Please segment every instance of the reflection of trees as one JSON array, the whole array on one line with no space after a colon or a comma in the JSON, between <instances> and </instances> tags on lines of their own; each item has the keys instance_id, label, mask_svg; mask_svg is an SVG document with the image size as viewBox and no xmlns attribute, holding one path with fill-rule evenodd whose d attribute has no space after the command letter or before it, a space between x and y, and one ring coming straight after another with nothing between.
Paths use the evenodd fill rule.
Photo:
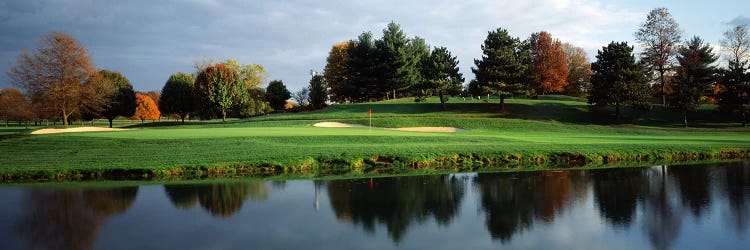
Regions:
<instances>
[{"instance_id":1,"label":"reflection of trees","mask_svg":"<svg viewBox=\"0 0 750 250\"><path fill-rule=\"evenodd\" d=\"M557 214L563 211L570 197L570 173L566 171L557 171L553 172L522 173L504 174L478 174L474 181L477 188L481 193L481 204L486 216L486 224L493 239L499 239L504 242L510 240L515 233L522 230L531 228L535 219L540 219L548 223L552 222Z\"/></svg>"},{"instance_id":2,"label":"reflection of trees","mask_svg":"<svg viewBox=\"0 0 750 250\"><path fill-rule=\"evenodd\" d=\"M724 187L728 199L730 212L726 215L731 216L731 221L734 225L738 235L744 233L748 227L748 222L750 219L750 206L748 206L748 199L750 199L750 164L746 163L742 163L726 164L722 166L724 170L722 187Z\"/></svg>"},{"instance_id":3,"label":"reflection of trees","mask_svg":"<svg viewBox=\"0 0 750 250\"><path fill-rule=\"evenodd\" d=\"M327 184L327 191L331 205L337 218L361 225L367 231L374 231L376 222L385 224L389 234L395 242L400 242L410 225L415 222L421 222L432 216L440 224L449 224L451 220L457 213L465 191L465 186L462 180L454 176L438 175L432 176L423 176L388 178L332 181Z\"/></svg>"},{"instance_id":4,"label":"reflection of trees","mask_svg":"<svg viewBox=\"0 0 750 250\"><path fill-rule=\"evenodd\" d=\"M247 182L245 183L222 183L202 185L165 185L164 188L170 200L176 207L185 209L193 206L198 203L211 214L215 216L228 217L239 211L246 200L264 200L268 198L268 188L265 182Z\"/></svg>"},{"instance_id":5,"label":"reflection of trees","mask_svg":"<svg viewBox=\"0 0 750 250\"><path fill-rule=\"evenodd\" d=\"M96 239L99 226L103 224L109 216L122 213L133 203L137 194L138 187L127 187L123 188L88 190L83 191L75 190L57 190L49 191L33 190L27 193L22 204L25 212L19 219L16 227L17 231L30 249L91 249Z\"/></svg>"},{"instance_id":6,"label":"reflection of trees","mask_svg":"<svg viewBox=\"0 0 750 250\"><path fill-rule=\"evenodd\" d=\"M666 178L667 172L671 172L671 168L661 167L655 167L646 170L649 176L647 184L648 194L645 199L643 208L645 233L647 233L652 245L655 249L670 249L671 245L678 238L682 220L682 207L678 204L673 204L669 196L678 194L672 188L671 190Z\"/></svg>"},{"instance_id":7,"label":"reflection of trees","mask_svg":"<svg viewBox=\"0 0 750 250\"><path fill-rule=\"evenodd\" d=\"M639 168L624 168L620 169L609 169L596 171L592 171L594 197L598 208L602 216L608 221L615 226L624 226L626 227L630 225L636 209L638 200L642 200L645 190L643 188L647 180L643 169Z\"/></svg>"},{"instance_id":8,"label":"reflection of trees","mask_svg":"<svg viewBox=\"0 0 750 250\"><path fill-rule=\"evenodd\" d=\"M682 202L684 205L689 207L694 217L699 220L702 215L710 205L711 201L710 192L710 180L709 178L711 170L709 167L677 166L669 167L669 175L675 178L679 189Z\"/></svg>"}]
</instances>

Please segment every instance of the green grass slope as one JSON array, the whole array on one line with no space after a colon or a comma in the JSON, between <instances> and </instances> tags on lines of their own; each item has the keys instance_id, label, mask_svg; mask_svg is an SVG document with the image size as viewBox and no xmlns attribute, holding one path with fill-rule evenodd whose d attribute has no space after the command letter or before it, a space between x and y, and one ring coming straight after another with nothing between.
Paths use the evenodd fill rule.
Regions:
<instances>
[{"instance_id":1,"label":"green grass slope","mask_svg":"<svg viewBox=\"0 0 750 250\"><path fill-rule=\"evenodd\" d=\"M0 129L0 154L0 177L5 181L56 179L126 179L222 176L234 174L274 174L296 172L318 175L344 172L373 173L411 169L437 169L454 168L458 170L491 167L558 166L602 165L632 161L664 162L716 158L746 158L750 152L750 130L725 121L726 117L715 115L709 106L693 115L699 128L678 128L679 119L671 120L671 111L659 108L647 113L626 109L625 125L608 125L612 118L591 112L582 100L568 97L548 96L539 100L509 99L506 112L499 112L496 101L451 99L447 111L442 111L434 97L423 103L415 103L408 99L371 103L336 105L320 111L271 115L222 123L215 121L180 123L162 122L131 126L131 131L58 134L48 135L28 135L20 128ZM424 133L362 128L320 128L311 126L319 121L337 121L362 124L368 124L367 109L373 109L373 127L447 126L468 129L458 133Z\"/></svg>"}]
</instances>

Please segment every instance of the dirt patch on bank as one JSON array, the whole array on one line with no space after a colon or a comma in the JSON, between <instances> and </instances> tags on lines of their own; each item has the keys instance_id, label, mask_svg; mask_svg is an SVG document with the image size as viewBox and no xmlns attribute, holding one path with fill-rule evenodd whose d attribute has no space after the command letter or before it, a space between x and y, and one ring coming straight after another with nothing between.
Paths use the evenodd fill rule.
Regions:
<instances>
[{"instance_id":1,"label":"dirt patch on bank","mask_svg":"<svg viewBox=\"0 0 750 250\"><path fill-rule=\"evenodd\" d=\"M389 130L401 131L418 132L432 132L445 133L462 132L467 130L459 128L451 127L415 127L393 128L389 128L373 127L373 128ZM339 128L366 127L366 126L355 124L350 124L338 122L321 122L312 125L316 127Z\"/></svg>"},{"instance_id":2,"label":"dirt patch on bank","mask_svg":"<svg viewBox=\"0 0 750 250\"><path fill-rule=\"evenodd\" d=\"M75 128L68 128L58 129L54 128L46 129L41 129L31 132L31 134L51 134L66 133L89 132L103 132L122 131L126 131L131 129L112 128L94 127L77 127Z\"/></svg>"}]
</instances>

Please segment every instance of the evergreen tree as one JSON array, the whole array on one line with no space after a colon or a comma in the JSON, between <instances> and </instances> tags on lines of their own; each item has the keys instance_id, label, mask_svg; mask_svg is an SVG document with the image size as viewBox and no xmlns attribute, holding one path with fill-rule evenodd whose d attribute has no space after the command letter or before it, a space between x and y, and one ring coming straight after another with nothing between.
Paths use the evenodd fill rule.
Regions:
<instances>
[{"instance_id":1,"label":"evergreen tree","mask_svg":"<svg viewBox=\"0 0 750 250\"><path fill-rule=\"evenodd\" d=\"M382 84L378 84L377 59L377 51L371 33L365 32L358 36L357 40L353 41L349 44L348 53L347 66L345 71L348 78L345 85L341 90L348 99L353 102L360 102L375 99L379 99L387 90L382 88Z\"/></svg>"},{"instance_id":2,"label":"evergreen tree","mask_svg":"<svg viewBox=\"0 0 750 250\"><path fill-rule=\"evenodd\" d=\"M276 111L279 112L284 110L284 106L289 98L292 96L290 92L281 80L275 80L270 82L266 89L265 98L268 103L269 103L271 108Z\"/></svg>"},{"instance_id":3,"label":"evergreen tree","mask_svg":"<svg viewBox=\"0 0 750 250\"><path fill-rule=\"evenodd\" d=\"M319 109L325 107L328 97L325 86L324 79L322 75L316 75L311 78L309 89L309 99L312 109Z\"/></svg>"},{"instance_id":4,"label":"evergreen tree","mask_svg":"<svg viewBox=\"0 0 750 250\"><path fill-rule=\"evenodd\" d=\"M414 95L418 95L419 87L425 81L424 70L425 65L430 56L430 47L425 41L425 40L419 37L415 37L411 39L410 38L407 49L412 57L416 60L415 69L417 73L414 80L409 88L416 88L409 92Z\"/></svg>"},{"instance_id":5,"label":"evergreen tree","mask_svg":"<svg viewBox=\"0 0 750 250\"><path fill-rule=\"evenodd\" d=\"M694 37L683 46L679 51L677 57L678 65L675 84L673 92L669 97L669 105L681 111L683 116L683 124L687 128L687 112L694 111L699 107L700 101L700 97L711 91L712 84L715 80L715 75L716 69L712 64L718 59L714 54L712 49L709 44L704 43L699 37Z\"/></svg>"},{"instance_id":6,"label":"evergreen tree","mask_svg":"<svg viewBox=\"0 0 750 250\"><path fill-rule=\"evenodd\" d=\"M722 47L727 48L728 68L721 71L720 87L721 89L718 96L718 102L720 110L729 113L739 113L743 127L747 125L747 118L750 113L750 73L748 73L750 66L747 59L750 54L750 34L747 25L738 25L725 32L722 41Z\"/></svg>"},{"instance_id":7,"label":"evergreen tree","mask_svg":"<svg viewBox=\"0 0 750 250\"><path fill-rule=\"evenodd\" d=\"M476 76L477 83L485 92L498 95L500 99L501 110L504 110L504 99L512 95L523 91L524 87L527 82L529 63L529 58L528 45L517 38L511 37L505 29L499 28L496 30L490 31L482 47L483 55L480 60L474 59L476 67L471 70Z\"/></svg>"},{"instance_id":8,"label":"evergreen tree","mask_svg":"<svg viewBox=\"0 0 750 250\"><path fill-rule=\"evenodd\" d=\"M458 60L444 47L436 47L431 53L429 59L425 61L423 73L425 81L422 85L423 89L431 91L440 97L441 105L443 110L446 110L445 101L445 95L453 95L458 94L461 90L464 79L461 73L459 73Z\"/></svg>"},{"instance_id":9,"label":"evergreen tree","mask_svg":"<svg viewBox=\"0 0 750 250\"><path fill-rule=\"evenodd\" d=\"M393 98L397 98L397 91L405 91L417 81L420 75L418 68L418 63L421 58L414 55L418 52L419 45L412 45L414 51L410 51L409 40L406 35L398 24L391 22L383 31L383 35L382 39L376 41L376 47L378 51L378 71L380 72L381 82L388 92L392 93Z\"/></svg>"},{"instance_id":10,"label":"evergreen tree","mask_svg":"<svg viewBox=\"0 0 750 250\"><path fill-rule=\"evenodd\" d=\"M600 107L605 107L610 105L614 105L616 110L616 118L620 119L620 109L622 105L630 105L642 107L647 104L649 96L649 89L645 72L642 65L636 63L633 53L633 47L628 46L626 42L612 42L607 46L598 51L597 60L591 66L593 73L591 81L592 85L592 90L588 99L588 103Z\"/></svg>"}]
</instances>

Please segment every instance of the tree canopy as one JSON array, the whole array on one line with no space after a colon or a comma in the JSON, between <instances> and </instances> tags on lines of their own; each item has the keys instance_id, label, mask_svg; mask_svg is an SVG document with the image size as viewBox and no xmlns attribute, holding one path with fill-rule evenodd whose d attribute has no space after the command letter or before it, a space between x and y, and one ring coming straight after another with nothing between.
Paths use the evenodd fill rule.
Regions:
<instances>
[{"instance_id":1,"label":"tree canopy","mask_svg":"<svg viewBox=\"0 0 750 250\"><path fill-rule=\"evenodd\" d=\"M709 44L705 43L698 37L694 37L681 47L677 56L679 66L676 71L675 82L675 88L668 98L670 106L681 111L683 116L683 123L686 128L688 126L687 117L687 112L697 110L700 103L700 98L710 92L715 79L716 68L713 65L718 58L713 51Z\"/></svg>"},{"instance_id":2,"label":"tree canopy","mask_svg":"<svg viewBox=\"0 0 750 250\"><path fill-rule=\"evenodd\" d=\"M626 42L612 42L607 46L598 51L597 59L591 66L593 73L591 81L592 85L592 89L588 99L589 103L599 107L614 105L616 109L616 118L620 119L620 108L624 105L629 105L640 107L648 104L649 90L645 73L643 67L635 61L633 53L633 47L629 46Z\"/></svg>"},{"instance_id":3,"label":"tree canopy","mask_svg":"<svg viewBox=\"0 0 750 250\"><path fill-rule=\"evenodd\" d=\"M161 114L157 106L153 100L148 95L141 93L136 93L136 108L135 112L134 117L135 118L142 121L142 124L146 120L158 120Z\"/></svg>"},{"instance_id":4,"label":"tree canopy","mask_svg":"<svg viewBox=\"0 0 750 250\"><path fill-rule=\"evenodd\" d=\"M501 109L504 109L504 99L516 93L523 92L525 85L527 75L529 54L529 46L518 38L510 36L506 29L499 28L489 32L481 48L483 53L482 58L474 60L475 66L472 70L476 77L477 83L485 92L500 96L500 101Z\"/></svg>"},{"instance_id":5,"label":"tree canopy","mask_svg":"<svg viewBox=\"0 0 750 250\"><path fill-rule=\"evenodd\" d=\"M635 39L645 48L641 54L641 59L645 66L653 72L658 73L658 79L661 89L659 94L662 99L662 103L666 105L666 88L668 73L673 71L674 57L680 42L681 34L678 23L673 18L666 8L655 8L649 12L644 23L642 23L639 29L635 34Z\"/></svg>"},{"instance_id":6,"label":"tree canopy","mask_svg":"<svg viewBox=\"0 0 750 250\"><path fill-rule=\"evenodd\" d=\"M284 110L284 106L286 102L291 96L290 92L281 80L275 80L270 82L266 89L265 98L268 102L273 110L280 112Z\"/></svg>"},{"instance_id":7,"label":"tree canopy","mask_svg":"<svg viewBox=\"0 0 750 250\"><path fill-rule=\"evenodd\" d=\"M119 72L107 70L99 70L98 73L102 79L107 84L112 88L114 93L109 96L108 104L102 115L109 121L109 127L112 127L112 120L119 116L128 117L133 116L136 108L135 97L135 93L129 80Z\"/></svg>"},{"instance_id":8,"label":"tree canopy","mask_svg":"<svg viewBox=\"0 0 750 250\"><path fill-rule=\"evenodd\" d=\"M195 80L193 76L186 73L178 72L178 73L171 75L162 89L161 96L159 103L159 109L162 113L169 114L177 114L184 124L185 117L195 111L197 106L196 103L198 100L194 86Z\"/></svg>"},{"instance_id":9,"label":"tree canopy","mask_svg":"<svg viewBox=\"0 0 750 250\"><path fill-rule=\"evenodd\" d=\"M548 32L542 31L531 35L529 41L531 49L531 59L532 63L531 72L532 76L535 81L535 87L537 92L546 93L558 93L564 90L568 83L567 79L569 74L568 68L568 64L565 53L563 50L562 44L558 39L554 39Z\"/></svg>"},{"instance_id":10,"label":"tree canopy","mask_svg":"<svg viewBox=\"0 0 750 250\"><path fill-rule=\"evenodd\" d=\"M442 108L445 110L445 95L454 95L460 93L464 80L463 75L459 72L458 61L456 57L451 55L447 48L443 47L436 47L430 54L427 60L425 60L423 69L424 81L423 88L433 94L437 94L440 98Z\"/></svg>"}]
</instances>

